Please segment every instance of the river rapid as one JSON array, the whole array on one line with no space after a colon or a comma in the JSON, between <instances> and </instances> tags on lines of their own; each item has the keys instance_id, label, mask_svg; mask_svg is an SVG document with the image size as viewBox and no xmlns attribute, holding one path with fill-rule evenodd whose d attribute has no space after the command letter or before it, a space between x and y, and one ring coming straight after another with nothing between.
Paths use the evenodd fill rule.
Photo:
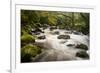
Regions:
<instances>
[{"instance_id":1,"label":"river rapid","mask_svg":"<svg viewBox=\"0 0 100 73\"><path fill-rule=\"evenodd\" d=\"M60 29L55 29L51 31L49 28L46 29L42 31L45 32L35 36L39 37L37 36L43 36L44 34L45 38L46 39L36 39L36 43L37 43L43 46L44 47L46 48L42 50L44 51L43 52L35 57L36 58L32 58L32 61L34 62L38 62L53 61L62 61L77 60L84 60L84 58L78 57L76 55L77 52L83 51L85 50L75 48L76 45L79 44L84 44L89 48L89 36L87 35L85 35L79 32L78 34L73 33L72 31ZM60 35L69 35L70 37L70 39L60 39L56 38ZM85 52L88 54L89 56L89 49ZM54 34L54 32L59 32L59 34ZM72 46L68 46L68 44L72 44Z\"/></svg>"}]
</instances>

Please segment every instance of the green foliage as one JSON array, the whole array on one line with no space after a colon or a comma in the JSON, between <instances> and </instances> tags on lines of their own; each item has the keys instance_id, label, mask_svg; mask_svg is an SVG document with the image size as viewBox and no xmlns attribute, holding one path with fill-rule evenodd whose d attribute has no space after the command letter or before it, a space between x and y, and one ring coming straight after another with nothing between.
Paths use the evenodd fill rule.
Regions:
<instances>
[{"instance_id":1,"label":"green foliage","mask_svg":"<svg viewBox=\"0 0 100 73\"><path fill-rule=\"evenodd\" d=\"M38 11L34 10L21 10L21 61L24 62L30 62L31 58L31 57L35 56L40 53L41 53L41 52L40 48L34 45L35 41L35 39L36 39L38 38L34 35L32 35L32 29L36 29L36 32L43 32L40 29L41 27L45 28L50 27L51 30L59 28L59 29L74 30L81 32L86 35L89 34L89 23L90 25L89 18L90 20L89 16L90 17L89 13L72 12L66 12L56 11L58 12L54 11L40 11L36 10ZM80 45L76 45L76 48L85 49L83 50L88 50L88 47L87 46L83 44L78 44ZM70 39L70 36L68 35L60 35L56 38L61 39ZM39 38L45 39L45 36L43 36ZM59 32L54 32L54 34L59 34ZM73 46L73 44L69 44L69 46ZM79 53L78 55L80 55Z\"/></svg>"},{"instance_id":2,"label":"green foliage","mask_svg":"<svg viewBox=\"0 0 100 73\"><path fill-rule=\"evenodd\" d=\"M32 28L36 28L43 27L45 23L46 24L47 24L51 26L59 26L59 28L63 29L67 29L76 30L82 32L84 34L89 34L89 13L85 13L73 12L62 12L48 11L40 11L26 10L21 10L21 25L23 29L24 27L25 31L28 31L26 32L30 33L30 29Z\"/></svg>"},{"instance_id":3,"label":"green foliage","mask_svg":"<svg viewBox=\"0 0 100 73\"><path fill-rule=\"evenodd\" d=\"M85 34L89 34L89 31L90 27L89 29L90 25L89 27L90 23L90 14L88 13L80 13L81 17L83 20L85 24L83 28L81 30L82 33Z\"/></svg>"},{"instance_id":4,"label":"green foliage","mask_svg":"<svg viewBox=\"0 0 100 73\"><path fill-rule=\"evenodd\" d=\"M34 43L35 42L35 38L37 37L32 37L34 36L27 34L25 34L21 36L21 46L23 46L30 43Z\"/></svg>"},{"instance_id":5,"label":"green foliage","mask_svg":"<svg viewBox=\"0 0 100 73\"><path fill-rule=\"evenodd\" d=\"M32 57L34 57L39 54L41 53L41 49L38 47L34 45L30 44L27 45L22 48L21 49L21 62L30 62Z\"/></svg>"}]
</instances>

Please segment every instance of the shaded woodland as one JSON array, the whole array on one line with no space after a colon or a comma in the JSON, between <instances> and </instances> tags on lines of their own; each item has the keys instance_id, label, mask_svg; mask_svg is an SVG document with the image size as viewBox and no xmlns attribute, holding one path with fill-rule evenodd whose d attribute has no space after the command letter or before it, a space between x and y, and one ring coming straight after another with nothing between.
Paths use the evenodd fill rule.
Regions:
<instances>
[{"instance_id":1,"label":"shaded woodland","mask_svg":"<svg viewBox=\"0 0 100 73\"><path fill-rule=\"evenodd\" d=\"M50 28L51 31L55 29L67 30L73 32L77 34L78 33L82 33L84 35L89 36L89 31L90 23L89 19L90 15L89 13L75 12L66 12L58 11L60 12L52 11L43 11L27 10L21 10L21 62L31 62L32 58L33 58L42 53L43 52L45 47L41 46L36 43L36 39L45 39L45 36L39 37L36 36L40 34L41 33L46 33L42 30L48 29L46 28ZM86 52L82 52L83 54L81 56L86 57L84 58L88 58L89 57ZM85 50L87 50L87 46L83 44L84 45L79 46L83 48L85 47ZM62 37L64 38L64 37L64 36L60 36L60 37L57 38L60 39ZM65 37L65 38L70 39L70 37L66 36L68 37ZM54 32L57 34L59 34L59 32ZM69 44L70 47L73 44ZM77 54L80 56L80 54L81 53ZM41 49L42 48L44 49Z\"/></svg>"}]
</instances>

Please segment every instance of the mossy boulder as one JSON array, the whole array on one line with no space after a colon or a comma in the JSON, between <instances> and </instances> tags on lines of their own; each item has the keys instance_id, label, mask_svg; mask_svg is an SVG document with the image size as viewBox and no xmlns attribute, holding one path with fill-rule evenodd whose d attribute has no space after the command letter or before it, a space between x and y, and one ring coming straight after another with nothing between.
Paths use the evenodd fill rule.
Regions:
<instances>
[{"instance_id":1,"label":"mossy boulder","mask_svg":"<svg viewBox=\"0 0 100 73\"><path fill-rule=\"evenodd\" d=\"M70 39L70 36L68 35L60 35L56 38L61 39Z\"/></svg>"},{"instance_id":2,"label":"mossy boulder","mask_svg":"<svg viewBox=\"0 0 100 73\"><path fill-rule=\"evenodd\" d=\"M22 48L21 49L21 62L30 62L32 57L34 57L39 54L41 53L41 49L37 46L30 44L27 45Z\"/></svg>"},{"instance_id":3,"label":"mossy boulder","mask_svg":"<svg viewBox=\"0 0 100 73\"><path fill-rule=\"evenodd\" d=\"M77 52L76 55L78 57L84 58L85 59L89 59L89 55L84 51L79 51L81 52Z\"/></svg>"},{"instance_id":4,"label":"mossy boulder","mask_svg":"<svg viewBox=\"0 0 100 73\"><path fill-rule=\"evenodd\" d=\"M77 44L75 48L86 50L88 50L88 47L86 45L82 44Z\"/></svg>"},{"instance_id":5,"label":"mossy boulder","mask_svg":"<svg viewBox=\"0 0 100 73\"><path fill-rule=\"evenodd\" d=\"M35 41L35 37L31 35L27 34L23 35L21 37L21 46L25 46L27 44L36 42Z\"/></svg>"}]
</instances>

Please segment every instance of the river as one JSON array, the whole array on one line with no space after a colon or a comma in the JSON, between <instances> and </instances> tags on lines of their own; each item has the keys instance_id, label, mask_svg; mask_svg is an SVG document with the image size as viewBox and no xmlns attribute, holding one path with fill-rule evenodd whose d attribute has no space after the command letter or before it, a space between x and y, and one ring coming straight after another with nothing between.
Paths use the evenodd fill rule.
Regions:
<instances>
[{"instance_id":1,"label":"river","mask_svg":"<svg viewBox=\"0 0 100 73\"><path fill-rule=\"evenodd\" d=\"M40 44L44 47L46 48L44 52L38 55L34 58L32 60L36 62L40 62L51 61L60 61L75 60L84 60L84 58L76 57L76 53L80 51L84 51L81 49L76 49L75 46L76 45L81 43L87 45L88 49L89 47L89 36L82 34L83 33L76 34L68 30L59 29L55 29L51 31L48 27L47 29L43 30L45 32L38 35L36 36L40 36L45 35L46 38L44 39L36 39L36 43ZM56 38L60 35L69 35L70 37L70 39L60 39ZM55 31L56 33L56 31L60 33L58 34L53 34ZM73 46L66 46L69 44L73 44ZM88 53L86 54L89 54L89 50L85 51Z\"/></svg>"}]
</instances>

